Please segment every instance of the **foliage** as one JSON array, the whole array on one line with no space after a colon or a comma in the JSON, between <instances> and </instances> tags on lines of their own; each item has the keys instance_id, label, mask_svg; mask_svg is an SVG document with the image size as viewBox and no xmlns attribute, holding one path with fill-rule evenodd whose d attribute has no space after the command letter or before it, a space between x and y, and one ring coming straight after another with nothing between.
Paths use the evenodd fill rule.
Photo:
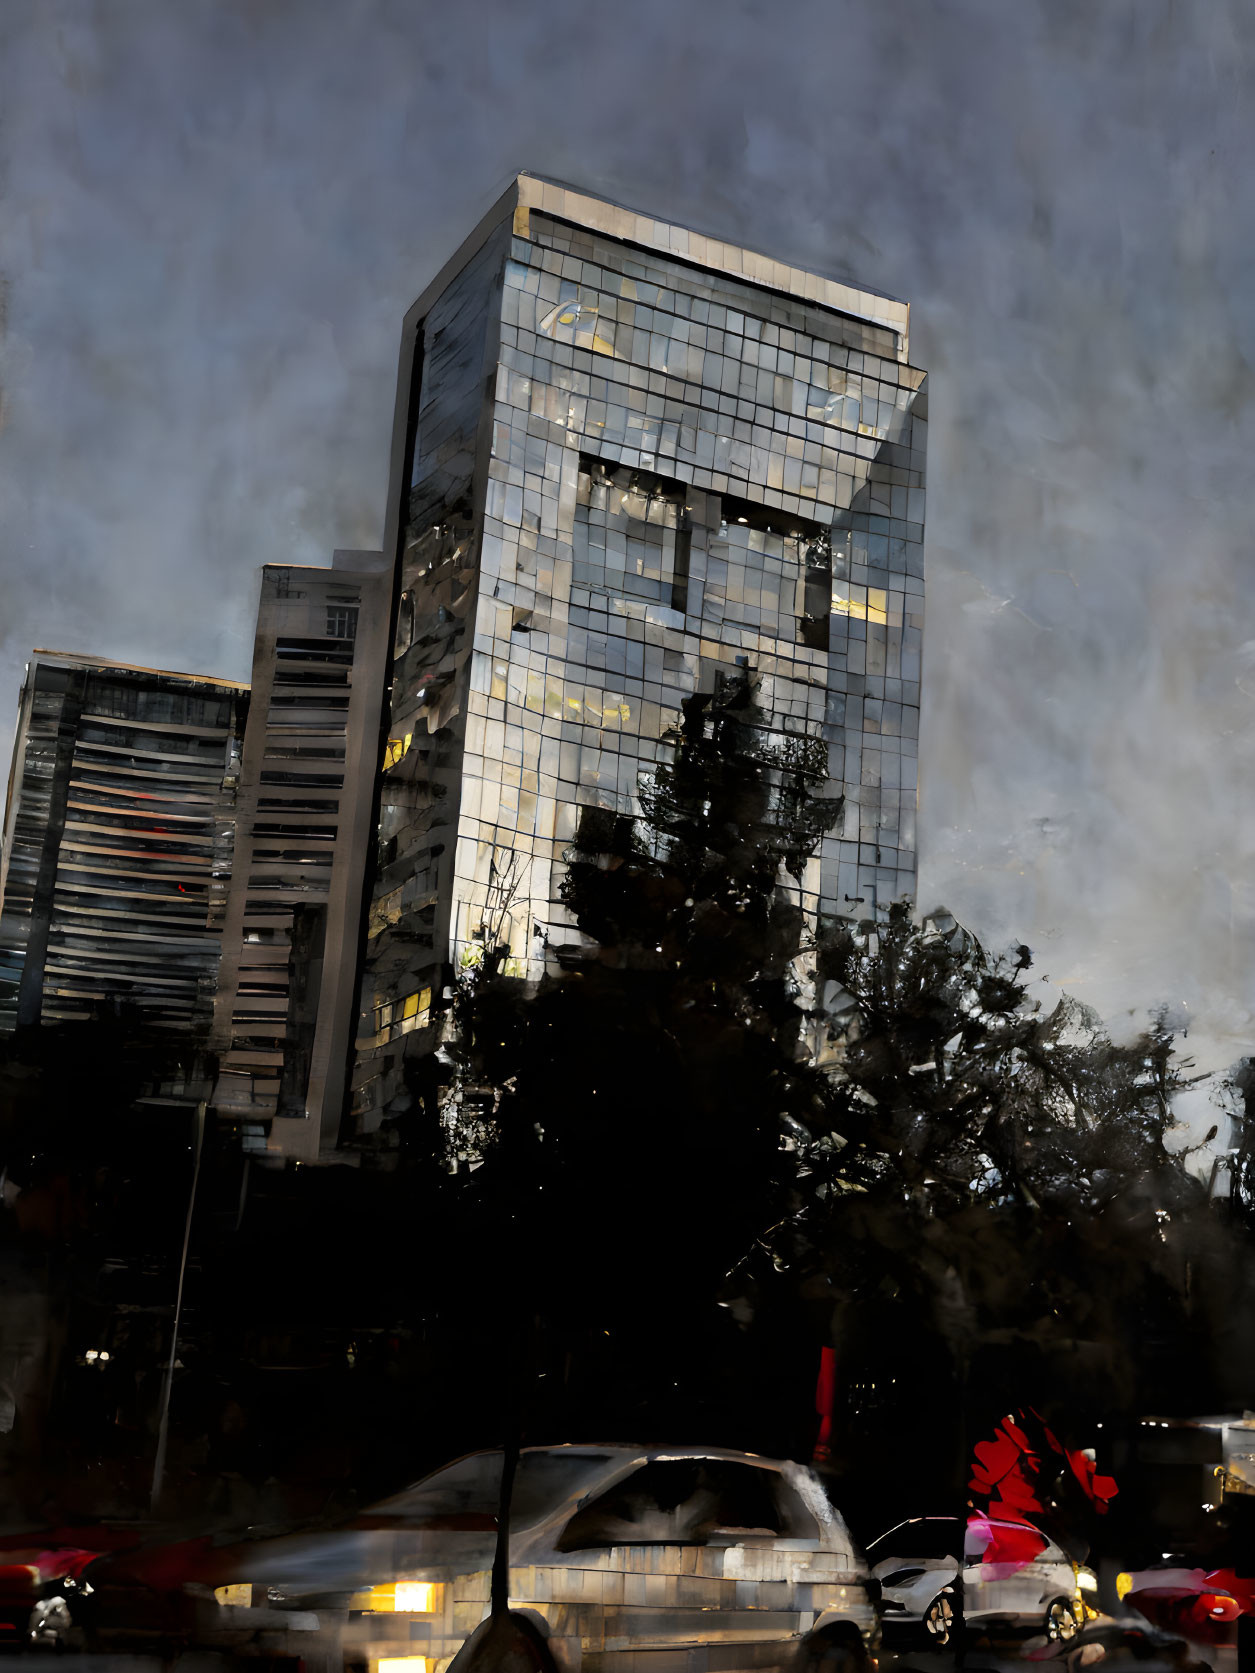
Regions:
<instances>
[{"instance_id":1,"label":"foliage","mask_svg":"<svg viewBox=\"0 0 1255 1673\"><path fill-rule=\"evenodd\" d=\"M839 1135L843 1143L827 1147L846 1183L872 1189L888 1179L921 1196L933 1213L966 1204L1104 1210L1135 1176L1165 1208L1194 1197L1193 1183L1164 1143L1173 1124L1172 1099L1185 1083L1167 1031L1160 1020L1129 1046L1113 1045L1095 1014L1068 996L1044 1013L1027 991L1028 948L993 958L947 914L935 914L918 927L899 903L884 923L842 927L821 950L820 974L832 984L825 1043L832 1060L826 1137Z\"/></svg>"},{"instance_id":2,"label":"foliage","mask_svg":"<svg viewBox=\"0 0 1255 1673\"><path fill-rule=\"evenodd\" d=\"M555 953L555 968L534 993L502 974L504 951L491 947L461 981L448 1045L449 1075L444 1096L450 1150L467 1162L450 1184L448 1224L470 1229L467 1286L490 1298L504 1293L486 1250L504 1237L510 1282L500 1328L525 1294L534 1316L533 1334L564 1360L575 1348L602 1365L613 1348L612 1382L661 1390L680 1380L658 1354L702 1356L701 1339L725 1275L784 1196L781 1112L809 1107L823 1085L803 1046L803 986L795 969L806 926L794 885L818 839L837 817L840 803L822 796L827 766L822 746L769 734L748 675L687 701L673 756L642 787L639 821L600 807L586 809L570 853L562 896L584 940ZM722 1315L713 1328L735 1334Z\"/></svg>"},{"instance_id":3,"label":"foliage","mask_svg":"<svg viewBox=\"0 0 1255 1673\"><path fill-rule=\"evenodd\" d=\"M1028 987L1029 950L994 958L944 912L915 923L905 906L894 906L882 922L838 927L819 949L815 1048L826 1074L825 1098L810 1119L792 1131L797 1163L791 1206L741 1271L745 1309L768 1302L784 1281L811 1297L818 1328L830 1332L841 1356L847 1418L866 1433L877 1412L890 1424L883 1390L898 1388L898 1410L911 1403L921 1367L951 1399L944 1423L983 1427L1012 1406L1035 1405L1090 1419L1122 1409L1206 1409L1220 1397L1232 1335L1225 1307L1239 1273L1239 1250L1180 1146L1172 1107L1188 1073L1161 1018L1129 1044L1114 1044L1093 1012L1069 998L1043 1009Z\"/></svg>"},{"instance_id":4,"label":"foliage","mask_svg":"<svg viewBox=\"0 0 1255 1673\"><path fill-rule=\"evenodd\" d=\"M831 925L816 941L800 898L808 861L840 810L827 796L823 745L770 733L748 674L686 704L672 759L640 784L640 817L587 808L570 853L562 895L584 940L555 951L555 969L534 994L502 974L504 953L491 947L459 987L441 1095L453 1152L474 1163L453 1178L449 1225L506 1228L509 1273L471 1262L478 1293L526 1294L536 1328L567 1354L602 1353L592 1335L622 1338L628 1360L654 1346L653 1395L716 1300L760 1342L780 1326L837 1348L847 1418L867 1418L869 1388L887 1423L925 1368L938 1424L986 1420L1017 1404L1106 1410L1121 1402L1209 1403L1209 1343L1224 1343L1218 1279L1233 1251L1174 1134L1173 1101L1187 1077L1162 1018L1132 1043L1114 1044L1092 1012L1069 998L1043 1010L1028 988L1029 949L992 957L944 912L917 923L902 904L876 922Z\"/></svg>"}]
</instances>

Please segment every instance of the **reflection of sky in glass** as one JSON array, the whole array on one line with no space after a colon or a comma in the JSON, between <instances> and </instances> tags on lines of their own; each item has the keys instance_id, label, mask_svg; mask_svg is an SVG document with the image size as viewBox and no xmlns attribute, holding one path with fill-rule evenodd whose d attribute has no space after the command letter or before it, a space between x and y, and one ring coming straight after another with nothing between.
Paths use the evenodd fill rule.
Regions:
<instances>
[{"instance_id":1,"label":"reflection of sky in glass","mask_svg":"<svg viewBox=\"0 0 1255 1673\"><path fill-rule=\"evenodd\" d=\"M538 330L557 341L566 342L608 355L614 355L614 322L601 319L597 303L569 300L560 303L546 313L538 322Z\"/></svg>"},{"instance_id":2,"label":"reflection of sky in glass","mask_svg":"<svg viewBox=\"0 0 1255 1673\"><path fill-rule=\"evenodd\" d=\"M617 593L658 600L669 599L675 576L676 536L683 510L681 499L654 486L638 473L622 470L612 473L580 471L574 531L573 579Z\"/></svg>"}]
</instances>

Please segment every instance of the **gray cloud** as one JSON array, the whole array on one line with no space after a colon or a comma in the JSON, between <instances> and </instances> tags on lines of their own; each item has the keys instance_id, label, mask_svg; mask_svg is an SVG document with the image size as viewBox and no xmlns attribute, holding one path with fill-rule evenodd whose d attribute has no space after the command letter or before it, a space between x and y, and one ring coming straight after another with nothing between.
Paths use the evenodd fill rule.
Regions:
<instances>
[{"instance_id":1,"label":"gray cloud","mask_svg":"<svg viewBox=\"0 0 1255 1673\"><path fill-rule=\"evenodd\" d=\"M1238 2L1183 7L1168 0L631 0L464 0L442 7L416 0L22 0L4 10L1 265L9 281L0 492L4 571L0 698L11 701L27 649L39 643L247 678L256 569L264 560L326 562L332 547L378 542L401 313L518 167L526 167L911 300L915 358L934 375L921 805L922 905L943 899L982 935L1028 939L1045 970L1117 1020L1162 999L1198 1018L1190 1043L1217 1062L1255 1040L1255 671L1252 568L1255 317L1252 127L1255 14Z\"/></svg>"}]
</instances>

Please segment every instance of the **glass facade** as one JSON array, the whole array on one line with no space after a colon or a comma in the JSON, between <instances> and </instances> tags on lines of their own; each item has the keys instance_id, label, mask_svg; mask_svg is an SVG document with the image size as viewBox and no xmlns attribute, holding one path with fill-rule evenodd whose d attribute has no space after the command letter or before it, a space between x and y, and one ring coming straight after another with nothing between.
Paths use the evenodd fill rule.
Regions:
<instances>
[{"instance_id":1,"label":"glass facade","mask_svg":"<svg viewBox=\"0 0 1255 1673\"><path fill-rule=\"evenodd\" d=\"M356 1080L359 1131L370 1133L401 1091L402 1056L417 1047L449 965L473 961L485 940L508 941L515 973L538 976L552 947L576 936L557 898L564 857L583 804L632 812L639 776L665 757L682 698L739 665L753 668L777 733L825 740L832 794L845 796L842 819L805 871L801 891L811 914L860 915L912 890L923 581L922 555L926 401L924 374L907 363L906 308L524 177L516 206L426 304L417 328L399 553L397 632Z\"/></svg>"}]
</instances>

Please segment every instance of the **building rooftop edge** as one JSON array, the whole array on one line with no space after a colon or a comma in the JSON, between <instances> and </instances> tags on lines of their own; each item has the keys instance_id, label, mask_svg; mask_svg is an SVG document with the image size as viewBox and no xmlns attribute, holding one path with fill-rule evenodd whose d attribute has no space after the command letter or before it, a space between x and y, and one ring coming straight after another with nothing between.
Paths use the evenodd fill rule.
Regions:
<instances>
[{"instance_id":1,"label":"building rooftop edge","mask_svg":"<svg viewBox=\"0 0 1255 1673\"><path fill-rule=\"evenodd\" d=\"M535 210L730 276L884 326L898 334L900 360L905 361L909 353L909 304L871 290L837 281L724 240L704 235L538 175L520 171L514 181L517 211Z\"/></svg>"},{"instance_id":2,"label":"building rooftop edge","mask_svg":"<svg viewBox=\"0 0 1255 1673\"><path fill-rule=\"evenodd\" d=\"M55 659L92 668L113 669L165 677L241 691L250 691L250 684L212 675L198 674L134 664L100 656L69 652L37 647L31 653L32 658Z\"/></svg>"},{"instance_id":3,"label":"building rooftop edge","mask_svg":"<svg viewBox=\"0 0 1255 1673\"><path fill-rule=\"evenodd\" d=\"M299 572L306 574L326 576L329 581L342 579L346 568L327 565L297 564L281 562L267 562L261 566L263 571L280 570ZM351 573L371 573L368 569L352 569Z\"/></svg>"}]
</instances>

